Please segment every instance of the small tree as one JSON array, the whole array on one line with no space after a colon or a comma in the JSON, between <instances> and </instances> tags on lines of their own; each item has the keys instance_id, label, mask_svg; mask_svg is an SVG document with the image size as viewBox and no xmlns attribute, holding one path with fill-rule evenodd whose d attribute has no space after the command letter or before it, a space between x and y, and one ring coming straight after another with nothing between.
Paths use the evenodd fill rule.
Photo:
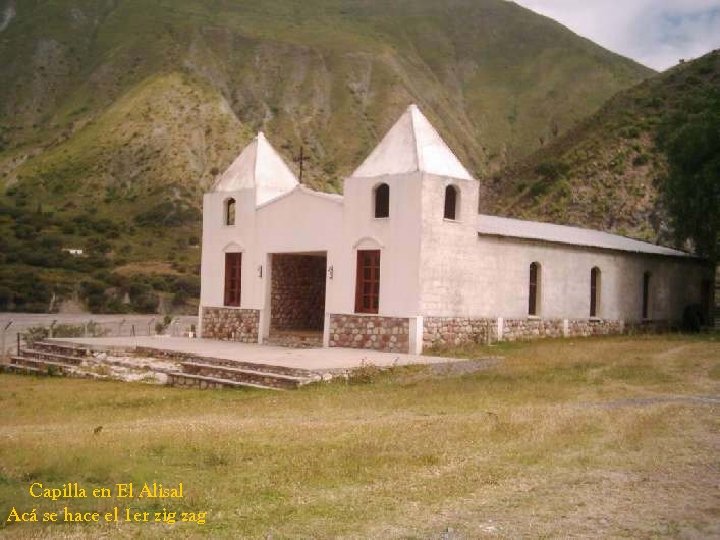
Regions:
<instances>
[{"instance_id":1,"label":"small tree","mask_svg":"<svg viewBox=\"0 0 720 540\"><path fill-rule=\"evenodd\" d=\"M691 240L699 254L716 261L720 253L720 92L713 92L702 106L689 107L684 110L699 111L677 115L665 124L660 137L661 145L666 153L670 167L664 186L664 199L671 216L676 234L680 241Z\"/></svg>"}]
</instances>

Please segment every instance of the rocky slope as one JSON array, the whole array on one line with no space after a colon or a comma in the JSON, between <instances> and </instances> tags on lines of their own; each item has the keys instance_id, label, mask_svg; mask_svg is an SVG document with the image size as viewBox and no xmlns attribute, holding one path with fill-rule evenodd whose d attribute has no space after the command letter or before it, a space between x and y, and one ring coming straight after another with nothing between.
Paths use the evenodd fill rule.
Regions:
<instances>
[{"instance_id":1,"label":"rocky slope","mask_svg":"<svg viewBox=\"0 0 720 540\"><path fill-rule=\"evenodd\" d=\"M53 291L87 298L87 279L108 298L99 307L107 310L112 295L127 297L130 288L113 270L138 261L155 261L184 276L197 272L200 195L260 128L290 163L303 145L307 156L305 181L320 190L339 191L344 176L357 166L410 101L418 103L471 170L481 178L519 160L558 137L600 107L604 100L654 74L650 70L577 37L559 24L503 0L402 0L390 3L373 0L309 0L305 2L228 0L0 0L0 228L4 272L30 276L48 286L30 306L37 310ZM0 307L19 309L12 296L20 278L3 278ZM61 249L82 248L93 262L71 260Z\"/></svg>"},{"instance_id":2,"label":"rocky slope","mask_svg":"<svg viewBox=\"0 0 720 540\"><path fill-rule=\"evenodd\" d=\"M662 189L667 170L666 157L659 142L660 132L679 111L700 111L716 102L708 98L720 92L720 51L715 51L703 57L680 65L614 97L598 112L557 140L517 165L495 176L486 184L481 210L517 217L578 225L616 232L667 245L673 245L673 236L662 200Z\"/></svg>"}]
</instances>

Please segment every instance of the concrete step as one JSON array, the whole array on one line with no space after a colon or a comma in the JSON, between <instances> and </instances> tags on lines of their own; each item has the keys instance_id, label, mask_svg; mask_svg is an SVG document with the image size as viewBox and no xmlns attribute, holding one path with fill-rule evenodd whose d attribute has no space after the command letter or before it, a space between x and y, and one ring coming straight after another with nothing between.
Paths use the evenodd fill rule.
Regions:
<instances>
[{"instance_id":1,"label":"concrete step","mask_svg":"<svg viewBox=\"0 0 720 540\"><path fill-rule=\"evenodd\" d=\"M198 362L182 362L181 365L184 373L238 382L247 383L264 387L269 387L287 389L293 389L313 381L314 379L308 376L302 376L274 373L266 370L259 366L253 369L223 366Z\"/></svg>"},{"instance_id":2,"label":"concrete step","mask_svg":"<svg viewBox=\"0 0 720 540\"><path fill-rule=\"evenodd\" d=\"M89 348L84 346L46 339L47 340L35 341L33 344L33 349L48 353L73 357L81 358L89 356L90 352Z\"/></svg>"},{"instance_id":3,"label":"concrete step","mask_svg":"<svg viewBox=\"0 0 720 540\"><path fill-rule=\"evenodd\" d=\"M58 362L51 361L23 356L11 356L11 365L21 368L33 368L44 374L53 375L55 374L62 375L66 374L72 370L74 366Z\"/></svg>"},{"instance_id":4,"label":"concrete step","mask_svg":"<svg viewBox=\"0 0 720 540\"><path fill-rule=\"evenodd\" d=\"M19 356L44 360L52 362L58 362L73 365L80 365L84 359L76 356L72 356L45 351L40 349L33 348L31 349L21 349Z\"/></svg>"},{"instance_id":5,"label":"concrete step","mask_svg":"<svg viewBox=\"0 0 720 540\"><path fill-rule=\"evenodd\" d=\"M168 373L168 380L167 384L172 386L186 388L212 389L225 388L253 388L267 390L280 390L280 388L260 385L247 382L243 382L213 377L192 374L181 372Z\"/></svg>"}]
</instances>

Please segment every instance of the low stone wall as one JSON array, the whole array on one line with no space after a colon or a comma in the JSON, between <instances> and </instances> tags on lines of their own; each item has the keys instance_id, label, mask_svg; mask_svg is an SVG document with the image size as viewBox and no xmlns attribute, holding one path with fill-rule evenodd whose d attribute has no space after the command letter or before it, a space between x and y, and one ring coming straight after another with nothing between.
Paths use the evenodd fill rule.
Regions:
<instances>
[{"instance_id":1,"label":"low stone wall","mask_svg":"<svg viewBox=\"0 0 720 540\"><path fill-rule=\"evenodd\" d=\"M258 343L260 310L229 308L203 308L202 338L207 338L234 341L248 343Z\"/></svg>"},{"instance_id":2,"label":"low stone wall","mask_svg":"<svg viewBox=\"0 0 720 540\"><path fill-rule=\"evenodd\" d=\"M347 315L330 315L330 347L344 347L369 349L387 352L408 353L409 349L409 319L377 316Z\"/></svg>"},{"instance_id":3,"label":"low stone wall","mask_svg":"<svg viewBox=\"0 0 720 540\"><path fill-rule=\"evenodd\" d=\"M423 321L423 347L446 346L457 346L469 343L485 343L497 341L497 319L476 319L461 317L425 317Z\"/></svg>"}]
</instances>

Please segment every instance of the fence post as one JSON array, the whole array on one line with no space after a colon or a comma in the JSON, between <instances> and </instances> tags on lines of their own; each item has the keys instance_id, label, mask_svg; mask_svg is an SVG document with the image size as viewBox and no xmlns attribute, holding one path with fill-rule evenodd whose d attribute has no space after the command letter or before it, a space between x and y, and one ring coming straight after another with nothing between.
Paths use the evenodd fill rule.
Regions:
<instances>
[{"instance_id":1,"label":"fence post","mask_svg":"<svg viewBox=\"0 0 720 540\"><path fill-rule=\"evenodd\" d=\"M53 320L49 328L49 337L52 338L54 337L54 328L57 322L57 320Z\"/></svg>"},{"instance_id":2,"label":"fence post","mask_svg":"<svg viewBox=\"0 0 720 540\"><path fill-rule=\"evenodd\" d=\"M135 337L135 326L133 323L131 326L132 337Z\"/></svg>"},{"instance_id":3,"label":"fence post","mask_svg":"<svg viewBox=\"0 0 720 540\"><path fill-rule=\"evenodd\" d=\"M84 337L88 338L88 323L87 320L84 324Z\"/></svg>"},{"instance_id":4,"label":"fence post","mask_svg":"<svg viewBox=\"0 0 720 540\"><path fill-rule=\"evenodd\" d=\"M20 356L21 350L20 345L21 339L21 335L19 331L16 336L17 338L17 348L16 353L19 357Z\"/></svg>"},{"instance_id":5,"label":"fence post","mask_svg":"<svg viewBox=\"0 0 720 540\"><path fill-rule=\"evenodd\" d=\"M122 328L125 322L125 319L122 319L119 323L118 336L121 337L122 337Z\"/></svg>"},{"instance_id":6,"label":"fence post","mask_svg":"<svg viewBox=\"0 0 720 540\"><path fill-rule=\"evenodd\" d=\"M151 318L148 324L148 336L150 336L154 335L152 332L153 324L155 320L154 316L153 318Z\"/></svg>"}]
</instances>

